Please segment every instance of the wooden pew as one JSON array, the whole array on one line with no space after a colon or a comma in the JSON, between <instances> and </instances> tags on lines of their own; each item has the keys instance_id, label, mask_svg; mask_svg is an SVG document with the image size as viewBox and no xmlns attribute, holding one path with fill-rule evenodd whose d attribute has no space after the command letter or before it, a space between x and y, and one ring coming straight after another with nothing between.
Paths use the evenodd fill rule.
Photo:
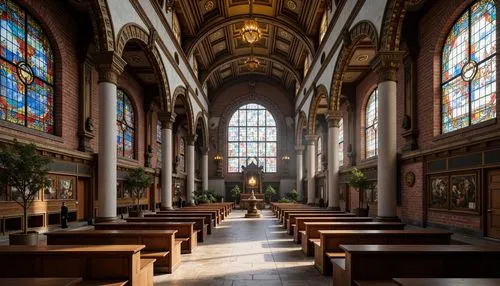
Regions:
<instances>
[{"instance_id":1,"label":"wooden pew","mask_svg":"<svg viewBox=\"0 0 500 286\"><path fill-rule=\"evenodd\" d=\"M299 244L301 243L301 238L300 231L305 231L305 222L369 222L374 220L370 217L341 217L327 216L323 217L309 216L306 217L300 216L295 218L296 225L293 229L294 241Z\"/></svg>"},{"instance_id":2,"label":"wooden pew","mask_svg":"<svg viewBox=\"0 0 500 286\"><path fill-rule=\"evenodd\" d=\"M162 211L161 213L145 214L144 213L144 217L204 217L205 219L205 224L208 224L207 229L208 234L212 234L212 228L216 227L216 220L214 216L212 216L212 214L208 212L187 212L167 211Z\"/></svg>"},{"instance_id":3,"label":"wooden pew","mask_svg":"<svg viewBox=\"0 0 500 286\"><path fill-rule=\"evenodd\" d=\"M216 222L215 226L216 225L220 224L221 222L222 221L218 211L216 210L194 210L190 209L190 210L183 208L179 209L177 209L173 211L157 211L156 214L167 214L171 212L186 213L210 213L215 220Z\"/></svg>"},{"instance_id":4,"label":"wooden pew","mask_svg":"<svg viewBox=\"0 0 500 286\"><path fill-rule=\"evenodd\" d=\"M423 286L427 285L444 286L466 286L470 285L479 286L500 286L500 279L496 278L393 278L394 285L407 286Z\"/></svg>"},{"instance_id":5,"label":"wooden pew","mask_svg":"<svg viewBox=\"0 0 500 286\"><path fill-rule=\"evenodd\" d=\"M285 212L295 211L295 212L314 211L326 211L328 210L324 208L310 207L303 207L299 208L288 208L282 209L278 212L277 217L280 222L283 222L283 217Z\"/></svg>"},{"instance_id":6,"label":"wooden pew","mask_svg":"<svg viewBox=\"0 0 500 286\"><path fill-rule=\"evenodd\" d=\"M0 285L17 286L35 285L36 286L62 286L77 285L81 285L82 279L80 276L75 278L0 278Z\"/></svg>"},{"instance_id":7,"label":"wooden pew","mask_svg":"<svg viewBox=\"0 0 500 286\"><path fill-rule=\"evenodd\" d=\"M283 212L282 219L280 222L282 223L284 227L286 227L286 223L289 218L290 215L293 214L297 215L300 214L333 214L341 216L353 216L355 215L339 211L319 210L308 210L300 211L292 210L290 211L288 210Z\"/></svg>"},{"instance_id":8,"label":"wooden pew","mask_svg":"<svg viewBox=\"0 0 500 286\"><path fill-rule=\"evenodd\" d=\"M351 213L327 213L321 212L315 213L317 212L314 212L310 213L290 213L288 214L288 218L286 220L286 228L289 234L293 234L293 229L292 225L296 225L296 217L311 217L316 216L320 217L322 216L329 217L327 216L334 217L355 217L355 214Z\"/></svg>"},{"instance_id":9,"label":"wooden pew","mask_svg":"<svg viewBox=\"0 0 500 286\"><path fill-rule=\"evenodd\" d=\"M130 285L153 285L153 269L154 259L140 259L140 251L146 246L142 245L97 245L93 246L83 245L39 245L35 246L17 245L0 245L0 278L58 277L81 277L85 280L111 280L128 281Z\"/></svg>"},{"instance_id":10,"label":"wooden pew","mask_svg":"<svg viewBox=\"0 0 500 286\"><path fill-rule=\"evenodd\" d=\"M175 240L175 235L178 230L95 230L93 231L65 231L45 233L48 245L127 245L125 244L145 245L145 247L141 252L141 258L152 258L156 259L154 269L160 272L167 273L172 273L178 266L180 262L181 247L180 242Z\"/></svg>"},{"instance_id":11,"label":"wooden pew","mask_svg":"<svg viewBox=\"0 0 500 286\"><path fill-rule=\"evenodd\" d=\"M197 231L197 242L204 242L208 235L207 229L208 225L204 223L206 218L202 217L196 217L141 217L126 218L125 220L128 222L194 222L194 230Z\"/></svg>"},{"instance_id":12,"label":"wooden pew","mask_svg":"<svg viewBox=\"0 0 500 286\"><path fill-rule=\"evenodd\" d=\"M109 223L98 223L94 225L95 230L177 230L176 237L174 238L178 241L181 241L181 254L190 253L197 247L197 233L194 229L194 222L186 222L182 223L174 222L128 222L111 222Z\"/></svg>"},{"instance_id":13,"label":"wooden pew","mask_svg":"<svg viewBox=\"0 0 500 286\"><path fill-rule=\"evenodd\" d=\"M305 230L300 232L302 237L301 238L302 249L304 254L308 256L314 255L314 243L319 242L320 238L319 230L392 230L398 230L404 229L404 224L397 222L305 222Z\"/></svg>"},{"instance_id":14,"label":"wooden pew","mask_svg":"<svg viewBox=\"0 0 500 286\"><path fill-rule=\"evenodd\" d=\"M333 285L354 285L354 280L362 281L369 280L389 280L394 277L411 278L500 278L500 272L498 267L500 263L500 246L484 245L341 245L340 248L346 252L345 259L332 259L333 267Z\"/></svg>"},{"instance_id":15,"label":"wooden pew","mask_svg":"<svg viewBox=\"0 0 500 286\"><path fill-rule=\"evenodd\" d=\"M219 221L223 221L225 218L225 214L224 209L219 207L203 206L190 206L179 209L179 210L186 211L216 211L219 218Z\"/></svg>"},{"instance_id":16,"label":"wooden pew","mask_svg":"<svg viewBox=\"0 0 500 286\"><path fill-rule=\"evenodd\" d=\"M332 265L329 259L336 258L340 258L345 257L345 252L340 249L340 244L419 244L423 245L428 244L441 244L445 245L450 244L452 232L437 230L320 230L320 239L319 244L315 244L314 257L315 255L315 267L324 275L332 275Z\"/></svg>"}]
</instances>

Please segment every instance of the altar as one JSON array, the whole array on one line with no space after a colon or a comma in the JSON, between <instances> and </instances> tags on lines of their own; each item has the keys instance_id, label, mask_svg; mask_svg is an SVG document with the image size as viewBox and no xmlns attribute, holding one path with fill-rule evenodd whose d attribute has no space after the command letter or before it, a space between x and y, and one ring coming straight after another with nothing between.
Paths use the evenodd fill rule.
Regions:
<instances>
[{"instance_id":1,"label":"altar","mask_svg":"<svg viewBox=\"0 0 500 286\"><path fill-rule=\"evenodd\" d=\"M255 198L262 201L257 202L257 209L264 209L265 207L264 195L262 192L262 183L263 167L257 165L257 158L251 157L247 159L247 166L242 166L243 187L243 191L240 195L240 207L243 209L248 209L248 203L244 201L250 198L252 191L254 192Z\"/></svg>"}]
</instances>

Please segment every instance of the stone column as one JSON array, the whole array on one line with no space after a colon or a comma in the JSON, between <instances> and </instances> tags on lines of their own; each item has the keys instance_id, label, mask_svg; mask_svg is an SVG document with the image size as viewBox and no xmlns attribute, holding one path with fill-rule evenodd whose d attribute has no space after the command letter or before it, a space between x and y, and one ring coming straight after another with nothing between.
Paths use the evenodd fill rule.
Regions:
<instances>
[{"instance_id":1,"label":"stone column","mask_svg":"<svg viewBox=\"0 0 500 286\"><path fill-rule=\"evenodd\" d=\"M186 193L187 200L186 200L188 205L194 205L195 177L195 155L194 144L196 140L197 135L188 135L186 140L187 146L186 164L187 172Z\"/></svg>"},{"instance_id":2,"label":"stone column","mask_svg":"<svg viewBox=\"0 0 500 286\"><path fill-rule=\"evenodd\" d=\"M162 151L161 172L161 195L162 199L161 210L173 210L172 201L172 161L173 157L172 140L172 129L173 123L175 119L175 114L170 113L160 114L162 128L161 132L162 140L162 146L161 144Z\"/></svg>"},{"instance_id":3,"label":"stone column","mask_svg":"<svg viewBox=\"0 0 500 286\"><path fill-rule=\"evenodd\" d=\"M119 55L112 51L93 53L93 59L99 72L99 129L98 152L98 209L97 220L102 221L115 220L116 216L117 201L116 197L117 189L117 147L116 143L117 137L117 127L116 123L117 117L117 81L124 68L126 63Z\"/></svg>"},{"instance_id":4,"label":"stone column","mask_svg":"<svg viewBox=\"0 0 500 286\"><path fill-rule=\"evenodd\" d=\"M207 191L208 189L208 163L209 159L208 154L209 150L208 148L204 148L203 150L202 157L202 181L203 191Z\"/></svg>"},{"instance_id":5,"label":"stone column","mask_svg":"<svg viewBox=\"0 0 500 286\"><path fill-rule=\"evenodd\" d=\"M318 137L317 135L306 135L307 147L307 161L308 165L307 180L307 204L311 205L315 205L315 185L316 163L316 144Z\"/></svg>"},{"instance_id":6,"label":"stone column","mask_svg":"<svg viewBox=\"0 0 500 286\"><path fill-rule=\"evenodd\" d=\"M339 162L339 129L340 115L338 110L334 112L330 112L327 116L328 124L328 208L334 210L340 210L339 199L339 184L338 180Z\"/></svg>"},{"instance_id":7,"label":"stone column","mask_svg":"<svg viewBox=\"0 0 500 286\"><path fill-rule=\"evenodd\" d=\"M377 161L378 205L378 211L377 218L380 220L398 220L397 215L397 126L399 126L397 119L397 71L403 57L403 52L387 52L383 51L378 53L377 57L372 67L379 76L378 91L379 95L378 100L378 157Z\"/></svg>"},{"instance_id":8,"label":"stone column","mask_svg":"<svg viewBox=\"0 0 500 286\"><path fill-rule=\"evenodd\" d=\"M295 147L296 153L296 165L297 163L296 170L296 177L297 175L296 182L296 190L301 197L301 200L305 195L302 188L303 184L302 185L303 177L303 156L304 146L297 146Z\"/></svg>"}]
</instances>

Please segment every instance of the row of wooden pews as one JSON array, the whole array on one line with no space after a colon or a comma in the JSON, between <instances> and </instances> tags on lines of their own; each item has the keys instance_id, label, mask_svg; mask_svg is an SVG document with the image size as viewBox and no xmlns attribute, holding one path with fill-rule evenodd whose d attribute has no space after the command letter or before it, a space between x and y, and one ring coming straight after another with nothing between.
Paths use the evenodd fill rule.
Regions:
<instances>
[{"instance_id":1,"label":"row of wooden pews","mask_svg":"<svg viewBox=\"0 0 500 286\"><path fill-rule=\"evenodd\" d=\"M106 285L110 286L127 285L153 285L153 273L172 273L181 263L181 254L190 253L196 249L198 243L203 243L212 232L229 214L233 207L233 203L216 203L148 214L142 218L128 218L122 221L115 221L95 224L92 230L75 230L46 233L48 245L30 246L0 246L0 285L77 285ZM23 278L18 280L11 278ZM2 278L7 284L3 284Z\"/></svg>"},{"instance_id":2,"label":"row of wooden pews","mask_svg":"<svg viewBox=\"0 0 500 286\"><path fill-rule=\"evenodd\" d=\"M362 285L366 286L397 285L435 285L429 284L430 278L437 285L482 285L477 282L485 285L499 285L500 271L492 265L500 265L500 246L450 245L452 232L439 230L427 230L405 229L401 222L378 222L369 217L355 217L348 213L337 212L299 204L288 204L272 203L272 210L289 234L293 234L294 241L301 244L304 255L314 255L316 268L324 275L333 275L333 285ZM477 278L468 283L467 278Z\"/></svg>"}]
</instances>

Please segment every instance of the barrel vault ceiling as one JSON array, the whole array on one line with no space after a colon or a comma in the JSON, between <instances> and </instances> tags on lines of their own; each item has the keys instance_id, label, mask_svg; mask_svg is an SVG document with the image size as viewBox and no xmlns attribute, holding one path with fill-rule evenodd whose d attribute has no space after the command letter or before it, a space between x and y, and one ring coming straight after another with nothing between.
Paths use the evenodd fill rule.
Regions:
<instances>
[{"instance_id":1,"label":"barrel vault ceiling","mask_svg":"<svg viewBox=\"0 0 500 286\"><path fill-rule=\"evenodd\" d=\"M302 83L305 56L310 53L314 56L319 42L318 37L321 20L328 3L324 0L253 0L253 14L252 18L256 19L262 32L262 38L255 44L252 52L249 44L242 40L240 32L244 20L250 19L248 0L176 0L173 5L179 20L182 36L183 48L189 58L193 54L198 61L200 79L201 83L208 85L209 90L216 90L229 81L236 80L244 76L251 75L274 79L282 84L288 90L295 90L297 84ZM248 69L245 61L252 53L260 62L260 67L253 71Z\"/></svg>"}]
</instances>

